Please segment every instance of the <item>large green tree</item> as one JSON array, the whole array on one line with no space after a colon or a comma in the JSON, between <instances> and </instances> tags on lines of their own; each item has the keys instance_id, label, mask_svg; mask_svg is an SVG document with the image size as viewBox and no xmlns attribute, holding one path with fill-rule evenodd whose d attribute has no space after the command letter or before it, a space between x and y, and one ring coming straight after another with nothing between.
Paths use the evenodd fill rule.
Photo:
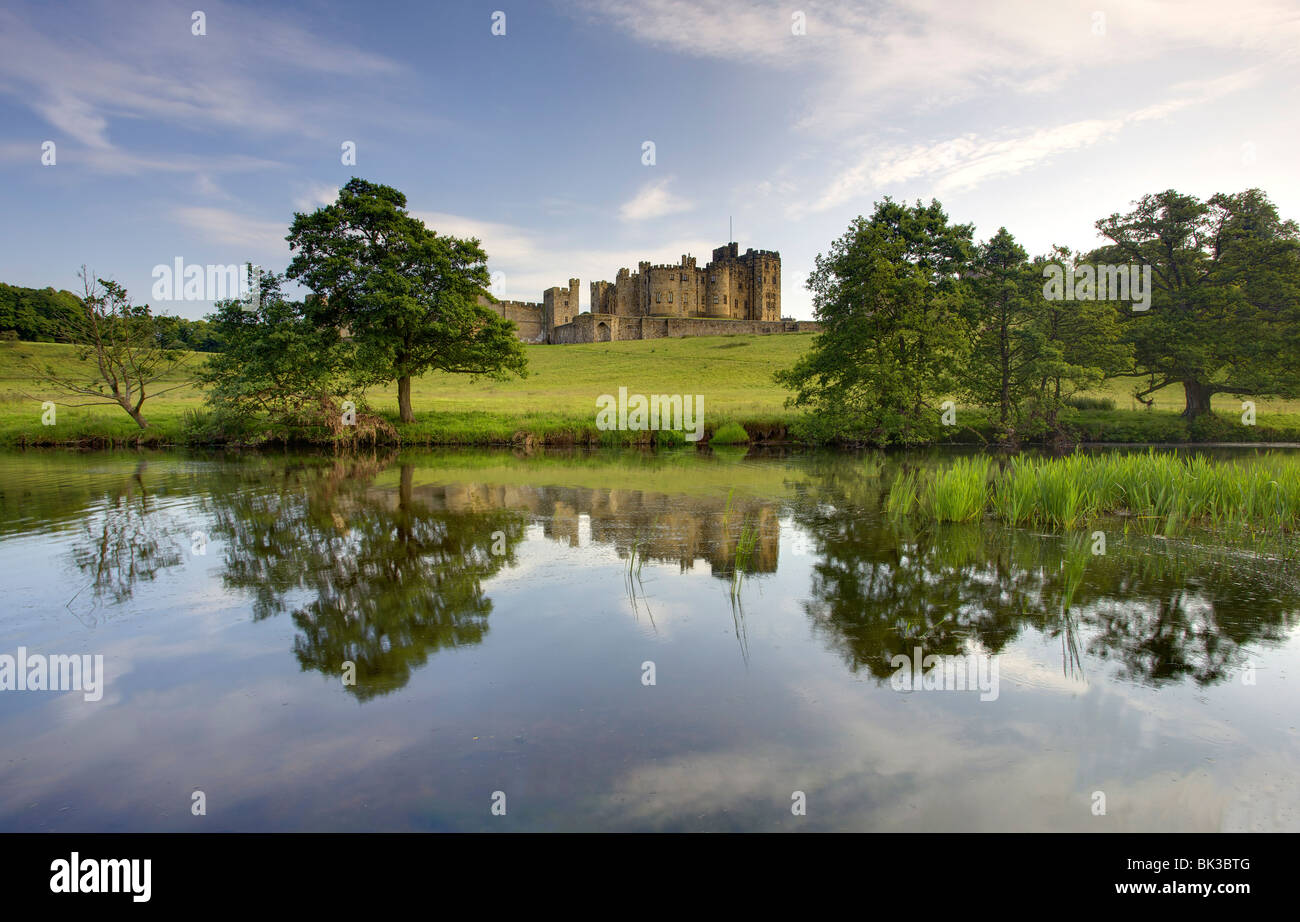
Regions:
<instances>
[{"instance_id":1,"label":"large green tree","mask_svg":"<svg viewBox=\"0 0 1300 922\"><path fill-rule=\"evenodd\" d=\"M1218 194L1205 201L1171 190L1143 197L1128 214L1114 214L1097 222L1097 228L1111 243L1090 255L1091 262L1151 266L1153 287L1150 311L1125 313L1124 336L1135 349L1131 375L1147 378L1148 386L1136 393L1140 399L1168 386L1183 386L1185 397L1184 417L1193 419L1209 411L1213 394L1293 396L1300 394L1300 238L1296 222L1281 218L1263 191L1253 189L1235 195Z\"/></svg>"},{"instance_id":2,"label":"large green tree","mask_svg":"<svg viewBox=\"0 0 1300 922\"><path fill-rule=\"evenodd\" d=\"M880 444L924 441L938 425L937 401L958 391L960 369L968 349L962 276L969 271L973 252L971 225L952 225L937 201L911 206L886 199L878 204L870 220L859 215L825 255L819 254L808 284L823 332L795 366L776 375L778 381L794 391L787 404L809 409L823 437Z\"/></svg>"},{"instance_id":3,"label":"large green tree","mask_svg":"<svg viewBox=\"0 0 1300 922\"><path fill-rule=\"evenodd\" d=\"M349 338L353 348L353 371L358 385L397 382L400 420L412 423L411 378L433 370L501 378L509 373L526 374L526 359L512 323L478 303L490 283L485 254L478 241L437 234L406 211L406 197L394 188L354 178L340 192L337 201L310 214L296 213L287 239L294 253L286 275L305 284L317 297L308 301L312 320Z\"/></svg>"}]
</instances>

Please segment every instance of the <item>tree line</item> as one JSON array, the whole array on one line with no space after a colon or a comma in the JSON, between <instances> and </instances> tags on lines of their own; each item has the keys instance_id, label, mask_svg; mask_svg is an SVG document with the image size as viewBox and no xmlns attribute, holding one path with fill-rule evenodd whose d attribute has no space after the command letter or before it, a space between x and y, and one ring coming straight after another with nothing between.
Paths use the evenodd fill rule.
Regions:
<instances>
[{"instance_id":1,"label":"tree line","mask_svg":"<svg viewBox=\"0 0 1300 922\"><path fill-rule=\"evenodd\" d=\"M1071 399L1109 379L1127 379L1142 402L1166 387L1182 388L1188 421L1209 413L1212 395L1300 397L1300 231L1294 221L1282 219L1263 191L1253 189L1203 200L1172 190L1142 197L1127 214L1114 213L1095 224L1106 243L1086 254L1060 248L1032 258L1005 227L983 243L973 240L973 225L952 223L938 201L908 205L885 198L868 218L860 215L816 262L807 284L824 331L798 364L775 375L793 393L786 404L807 409L816 436L825 440L885 444L933 440L958 401L987 413L1005 443L1060 433L1062 412ZM1131 300L1098 300L1094 285L1060 287L1060 277L1097 278L1097 267L1133 267L1151 280L1140 305Z\"/></svg>"},{"instance_id":2,"label":"tree line","mask_svg":"<svg viewBox=\"0 0 1300 922\"><path fill-rule=\"evenodd\" d=\"M63 343L86 345L83 319L87 308L81 297L67 290L27 288L0 283L0 340ZM192 320L170 316L169 333L177 348L200 352L215 352L221 350L221 340L207 320Z\"/></svg>"}]
</instances>

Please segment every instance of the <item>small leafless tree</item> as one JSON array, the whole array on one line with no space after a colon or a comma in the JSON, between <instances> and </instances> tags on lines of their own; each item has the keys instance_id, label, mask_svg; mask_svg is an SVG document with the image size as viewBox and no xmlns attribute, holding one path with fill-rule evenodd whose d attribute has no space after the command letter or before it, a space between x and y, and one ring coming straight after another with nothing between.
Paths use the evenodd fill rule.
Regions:
<instances>
[{"instance_id":1,"label":"small leafless tree","mask_svg":"<svg viewBox=\"0 0 1300 922\"><path fill-rule=\"evenodd\" d=\"M87 406L107 403L119 405L143 430L148 425L141 412L145 399L189 385L188 379L159 389L153 386L184 365L185 352L176 346L172 318L152 316L148 305L133 305L125 289L115 281L93 278L83 265L79 273L84 291L81 310L70 323L69 335L76 346L80 366L68 371L48 363L42 367L33 366L34 375L40 383L53 386L68 396L86 398L81 402L53 401L65 406Z\"/></svg>"}]
</instances>

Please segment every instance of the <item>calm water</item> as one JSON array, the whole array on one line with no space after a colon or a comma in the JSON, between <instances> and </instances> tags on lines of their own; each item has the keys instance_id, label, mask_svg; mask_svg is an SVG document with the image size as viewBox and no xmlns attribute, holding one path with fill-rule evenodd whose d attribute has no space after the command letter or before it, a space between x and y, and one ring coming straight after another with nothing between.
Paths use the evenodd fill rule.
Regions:
<instances>
[{"instance_id":1,"label":"calm water","mask_svg":"<svg viewBox=\"0 0 1300 922\"><path fill-rule=\"evenodd\" d=\"M352 458L35 453L0 455L0 654L102 654L106 681L98 702L79 691L0 690L0 830L99 831L196 830L1298 830L1297 584L1267 567L1195 545L1110 534L1105 555L1093 555L1088 534L1062 537L981 525L901 532L880 518L881 477L898 458L803 455L782 457L598 454L420 453ZM917 650L942 657L969 654L997 664L998 692L894 688L892 656ZM192 815L193 792L204 792L207 815ZM792 815L794 791L806 796L806 816ZM492 815L494 792L505 793L506 815ZM355 663L355 685L343 682L344 662Z\"/></svg>"}]
</instances>

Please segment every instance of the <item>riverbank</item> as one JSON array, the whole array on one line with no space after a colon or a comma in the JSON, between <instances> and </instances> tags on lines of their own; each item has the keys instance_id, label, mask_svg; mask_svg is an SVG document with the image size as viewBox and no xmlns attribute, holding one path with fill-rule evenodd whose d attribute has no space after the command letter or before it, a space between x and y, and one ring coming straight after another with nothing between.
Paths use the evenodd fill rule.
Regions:
<instances>
[{"instance_id":1,"label":"riverbank","mask_svg":"<svg viewBox=\"0 0 1300 922\"><path fill-rule=\"evenodd\" d=\"M366 395L372 411L389 422L404 446L597 446L686 444L679 433L601 430L596 427L596 397L626 388L630 394L703 395L705 445L728 424L739 424L750 442L770 444L807 443L799 412L783 406L787 393L772 380L774 370L790 366L811 344L811 335L723 337L527 347L530 376L506 381L472 380L465 376L429 375L412 382L416 423L397 422L395 388L375 388ZM4 343L0 345L0 446L127 447L176 447L233 444L334 443L334 437L324 430L290 433L267 430L229 431L205 407L202 390L186 385L145 402L144 413L150 427L142 431L115 406L57 407L51 425L42 403L59 395L44 392L24 371L19 352L66 370L77 363L75 347L56 344ZM1258 401L1255 425L1242 424L1240 402L1227 396L1214 400L1216 415L1189 426L1180 416L1182 393L1172 388L1158 394L1153 408L1140 408L1128 394L1126 383L1116 381L1095 396L1099 404L1114 409L1070 409L1067 418L1071 441L1080 444L1251 444L1300 442L1300 401ZM981 445L995 441L993 429L984 413L958 408L957 424L944 433L943 443ZM191 369L206 359L195 353L187 360ZM159 387L183 383L179 375Z\"/></svg>"}]
</instances>

